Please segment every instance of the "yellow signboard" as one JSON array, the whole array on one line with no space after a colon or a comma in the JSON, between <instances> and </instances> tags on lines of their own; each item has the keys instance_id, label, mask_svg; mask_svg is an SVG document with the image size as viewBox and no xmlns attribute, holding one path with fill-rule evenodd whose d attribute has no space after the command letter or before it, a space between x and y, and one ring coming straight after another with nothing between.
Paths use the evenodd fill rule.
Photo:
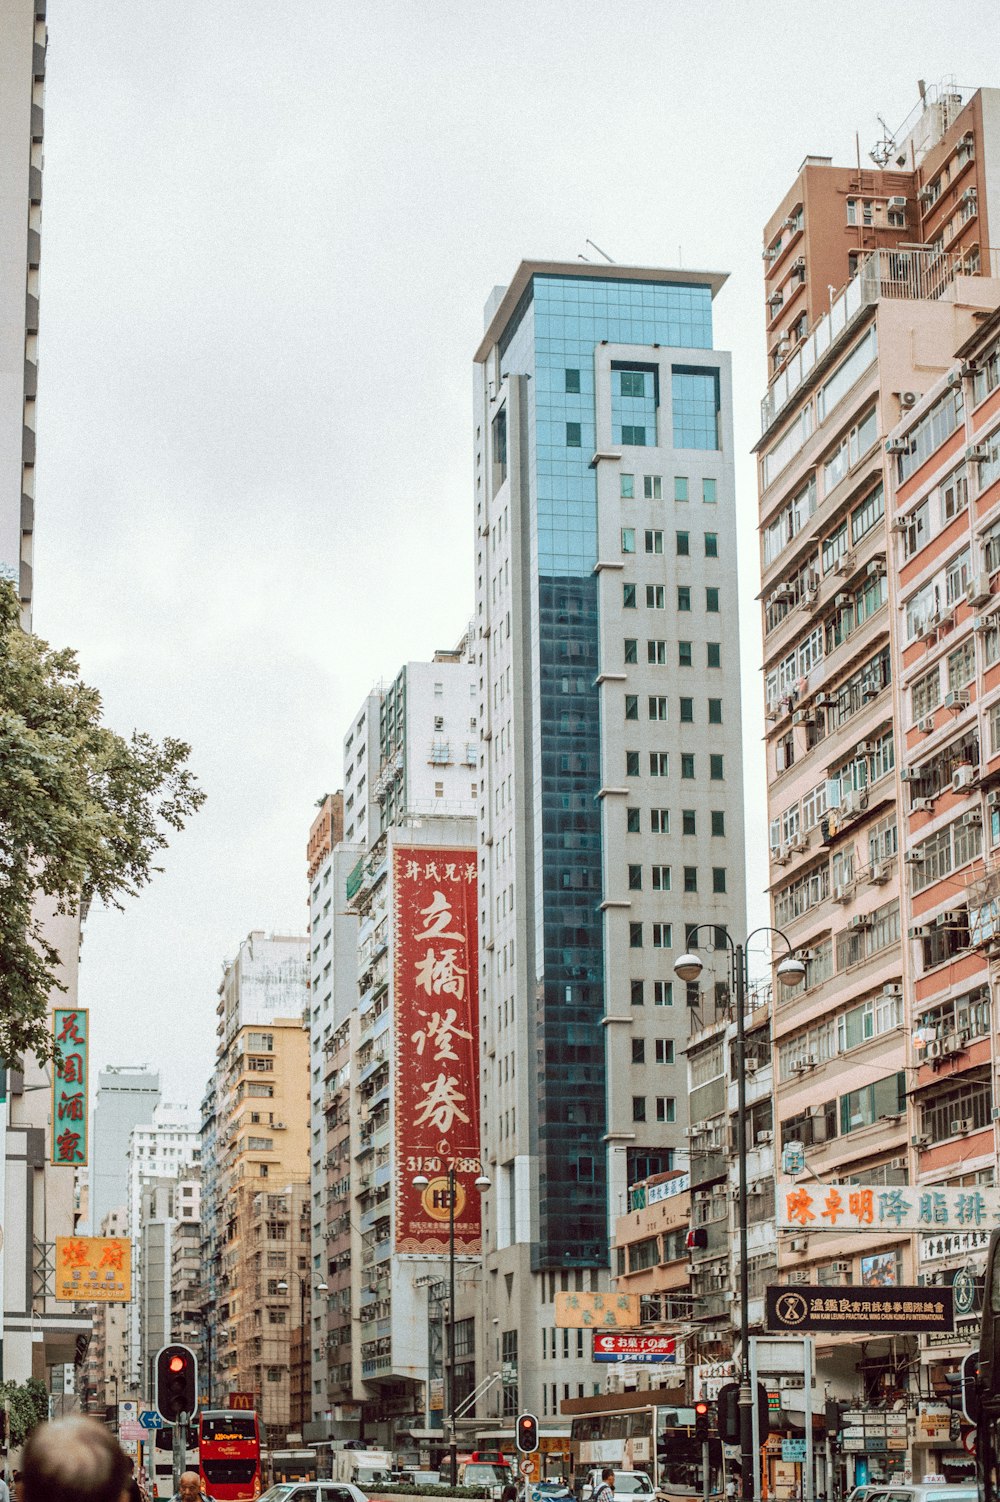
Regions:
<instances>
[{"instance_id":1,"label":"yellow signboard","mask_svg":"<svg viewBox=\"0 0 1000 1502\"><path fill-rule=\"evenodd\" d=\"M590 1328L606 1330L633 1328L640 1324L640 1300L638 1294L583 1292L560 1292L555 1295L555 1325L560 1328Z\"/></svg>"},{"instance_id":2,"label":"yellow signboard","mask_svg":"<svg viewBox=\"0 0 1000 1502\"><path fill-rule=\"evenodd\" d=\"M79 1302L129 1302L131 1295L131 1240L126 1238L88 1237L62 1237L55 1240L55 1258L54 1295L57 1300Z\"/></svg>"}]
</instances>

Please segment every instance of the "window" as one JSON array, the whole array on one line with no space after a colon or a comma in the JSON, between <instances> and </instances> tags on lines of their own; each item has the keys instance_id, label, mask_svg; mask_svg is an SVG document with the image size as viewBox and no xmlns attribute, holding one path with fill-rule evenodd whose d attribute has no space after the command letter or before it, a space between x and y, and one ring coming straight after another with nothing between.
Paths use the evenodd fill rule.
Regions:
<instances>
[{"instance_id":1,"label":"window","mask_svg":"<svg viewBox=\"0 0 1000 1502\"><path fill-rule=\"evenodd\" d=\"M638 660L637 653L637 639L629 638L624 638L624 662L627 664L636 664Z\"/></svg>"},{"instance_id":2,"label":"window","mask_svg":"<svg viewBox=\"0 0 1000 1502\"><path fill-rule=\"evenodd\" d=\"M628 806L627 811L627 833L641 833L641 810L637 807Z\"/></svg>"},{"instance_id":3,"label":"window","mask_svg":"<svg viewBox=\"0 0 1000 1502\"><path fill-rule=\"evenodd\" d=\"M625 720L638 720L638 695L625 695Z\"/></svg>"},{"instance_id":4,"label":"window","mask_svg":"<svg viewBox=\"0 0 1000 1502\"><path fill-rule=\"evenodd\" d=\"M657 721L666 721L668 716L666 696L649 696L648 701L648 716L650 720Z\"/></svg>"},{"instance_id":5,"label":"window","mask_svg":"<svg viewBox=\"0 0 1000 1502\"><path fill-rule=\"evenodd\" d=\"M651 868L651 886L653 891L669 891L671 887L671 879L670 866L655 864Z\"/></svg>"},{"instance_id":6,"label":"window","mask_svg":"<svg viewBox=\"0 0 1000 1502\"><path fill-rule=\"evenodd\" d=\"M677 609L681 612L690 612L691 608L691 591L690 586L680 584L677 588Z\"/></svg>"},{"instance_id":7,"label":"window","mask_svg":"<svg viewBox=\"0 0 1000 1502\"><path fill-rule=\"evenodd\" d=\"M712 753L709 758L710 766L710 780L724 780L724 758L722 754L718 753Z\"/></svg>"},{"instance_id":8,"label":"window","mask_svg":"<svg viewBox=\"0 0 1000 1502\"><path fill-rule=\"evenodd\" d=\"M646 1118L646 1104L645 1097L633 1097L632 1102L632 1117L633 1121L638 1123L645 1122Z\"/></svg>"},{"instance_id":9,"label":"window","mask_svg":"<svg viewBox=\"0 0 1000 1502\"><path fill-rule=\"evenodd\" d=\"M725 813L721 810L713 810L711 813L711 835L717 837L725 837Z\"/></svg>"},{"instance_id":10,"label":"window","mask_svg":"<svg viewBox=\"0 0 1000 1502\"><path fill-rule=\"evenodd\" d=\"M706 587L706 611L709 613L719 613L720 608L719 599L719 591L718 587Z\"/></svg>"},{"instance_id":11,"label":"window","mask_svg":"<svg viewBox=\"0 0 1000 1502\"><path fill-rule=\"evenodd\" d=\"M706 532L704 535L705 558L716 558L719 556L718 551L718 534L714 532Z\"/></svg>"},{"instance_id":12,"label":"window","mask_svg":"<svg viewBox=\"0 0 1000 1502\"><path fill-rule=\"evenodd\" d=\"M638 1038L633 1037L631 1041L632 1064L641 1064L645 1062L645 1056L644 1039L640 1037Z\"/></svg>"},{"instance_id":13,"label":"window","mask_svg":"<svg viewBox=\"0 0 1000 1502\"><path fill-rule=\"evenodd\" d=\"M671 1006L673 1001L672 994L672 981L654 981L654 1005L659 1006Z\"/></svg>"},{"instance_id":14,"label":"window","mask_svg":"<svg viewBox=\"0 0 1000 1502\"><path fill-rule=\"evenodd\" d=\"M718 419L720 403L719 375L717 371L694 367L674 366L671 373L674 447L717 451L719 447L719 424Z\"/></svg>"},{"instance_id":15,"label":"window","mask_svg":"<svg viewBox=\"0 0 1000 1502\"><path fill-rule=\"evenodd\" d=\"M652 923L652 943L654 948L669 948L672 944L672 925L668 923Z\"/></svg>"},{"instance_id":16,"label":"window","mask_svg":"<svg viewBox=\"0 0 1000 1502\"><path fill-rule=\"evenodd\" d=\"M705 477L702 481L702 499L703 503L713 504L717 502L717 482L715 478Z\"/></svg>"},{"instance_id":17,"label":"window","mask_svg":"<svg viewBox=\"0 0 1000 1502\"><path fill-rule=\"evenodd\" d=\"M666 640L658 639L647 640L647 663L655 665L665 665L666 661Z\"/></svg>"},{"instance_id":18,"label":"window","mask_svg":"<svg viewBox=\"0 0 1000 1502\"><path fill-rule=\"evenodd\" d=\"M635 529L627 527L621 529L621 549L623 554L635 554Z\"/></svg>"},{"instance_id":19,"label":"window","mask_svg":"<svg viewBox=\"0 0 1000 1502\"><path fill-rule=\"evenodd\" d=\"M678 641L678 656L679 666L684 667L690 667L693 665L692 644L690 641Z\"/></svg>"},{"instance_id":20,"label":"window","mask_svg":"<svg viewBox=\"0 0 1000 1502\"><path fill-rule=\"evenodd\" d=\"M640 774L640 754L638 751L626 750L626 777L638 777Z\"/></svg>"},{"instance_id":21,"label":"window","mask_svg":"<svg viewBox=\"0 0 1000 1502\"><path fill-rule=\"evenodd\" d=\"M566 422L566 446L578 448L581 447L581 424L578 422Z\"/></svg>"},{"instance_id":22,"label":"window","mask_svg":"<svg viewBox=\"0 0 1000 1502\"><path fill-rule=\"evenodd\" d=\"M693 703L693 699L689 697L682 697L679 702L680 704L680 723L694 723Z\"/></svg>"},{"instance_id":23,"label":"window","mask_svg":"<svg viewBox=\"0 0 1000 1502\"><path fill-rule=\"evenodd\" d=\"M708 722L711 724L722 724L722 700L717 698L710 698L708 701Z\"/></svg>"},{"instance_id":24,"label":"window","mask_svg":"<svg viewBox=\"0 0 1000 1502\"><path fill-rule=\"evenodd\" d=\"M643 947L643 939L642 930L643 926L641 922L630 922L629 927L629 942L631 948L638 948Z\"/></svg>"},{"instance_id":25,"label":"window","mask_svg":"<svg viewBox=\"0 0 1000 1502\"><path fill-rule=\"evenodd\" d=\"M665 588L661 585L646 585L646 607L652 609L665 609Z\"/></svg>"},{"instance_id":26,"label":"window","mask_svg":"<svg viewBox=\"0 0 1000 1502\"><path fill-rule=\"evenodd\" d=\"M707 665L709 669L721 667L721 644L717 642L709 642L706 644L707 650Z\"/></svg>"},{"instance_id":27,"label":"window","mask_svg":"<svg viewBox=\"0 0 1000 1502\"><path fill-rule=\"evenodd\" d=\"M636 584L623 584L623 609L636 609Z\"/></svg>"},{"instance_id":28,"label":"window","mask_svg":"<svg viewBox=\"0 0 1000 1502\"><path fill-rule=\"evenodd\" d=\"M649 757L650 777L668 777L669 763L669 752L650 752Z\"/></svg>"},{"instance_id":29,"label":"window","mask_svg":"<svg viewBox=\"0 0 1000 1502\"><path fill-rule=\"evenodd\" d=\"M622 499L633 499L635 494L634 487L634 475L629 473L620 473L620 495Z\"/></svg>"},{"instance_id":30,"label":"window","mask_svg":"<svg viewBox=\"0 0 1000 1502\"><path fill-rule=\"evenodd\" d=\"M644 981L640 979L632 979L630 985L631 1006L640 1006L644 1005Z\"/></svg>"},{"instance_id":31,"label":"window","mask_svg":"<svg viewBox=\"0 0 1000 1502\"><path fill-rule=\"evenodd\" d=\"M681 774L682 780L693 780L695 777L695 758L693 753L681 753Z\"/></svg>"},{"instance_id":32,"label":"window","mask_svg":"<svg viewBox=\"0 0 1000 1502\"><path fill-rule=\"evenodd\" d=\"M718 894L722 894L726 892L726 868L713 867L713 893Z\"/></svg>"},{"instance_id":33,"label":"window","mask_svg":"<svg viewBox=\"0 0 1000 1502\"><path fill-rule=\"evenodd\" d=\"M686 503L689 498L688 476L675 476L674 481L674 498L675 502Z\"/></svg>"},{"instance_id":34,"label":"window","mask_svg":"<svg viewBox=\"0 0 1000 1502\"><path fill-rule=\"evenodd\" d=\"M571 394L580 394L580 373L579 369L574 369L566 368L564 373L565 375L565 392Z\"/></svg>"},{"instance_id":35,"label":"window","mask_svg":"<svg viewBox=\"0 0 1000 1502\"><path fill-rule=\"evenodd\" d=\"M897 474L900 482L916 471L935 450L939 448L963 420L964 409L961 387L949 391L934 404L909 433L909 448L897 457Z\"/></svg>"},{"instance_id":36,"label":"window","mask_svg":"<svg viewBox=\"0 0 1000 1502\"><path fill-rule=\"evenodd\" d=\"M663 534L661 530L647 529L644 534L645 550L646 554L663 554Z\"/></svg>"},{"instance_id":37,"label":"window","mask_svg":"<svg viewBox=\"0 0 1000 1502\"><path fill-rule=\"evenodd\" d=\"M654 1041L655 1063L669 1065L675 1063L674 1052L674 1043L672 1039L659 1038Z\"/></svg>"},{"instance_id":38,"label":"window","mask_svg":"<svg viewBox=\"0 0 1000 1502\"><path fill-rule=\"evenodd\" d=\"M682 811L682 834L686 836L694 836L696 833L696 811L687 809Z\"/></svg>"},{"instance_id":39,"label":"window","mask_svg":"<svg viewBox=\"0 0 1000 1502\"><path fill-rule=\"evenodd\" d=\"M663 808L654 808L650 810L650 829L652 833L665 834L669 834L669 814L667 809Z\"/></svg>"},{"instance_id":40,"label":"window","mask_svg":"<svg viewBox=\"0 0 1000 1502\"><path fill-rule=\"evenodd\" d=\"M683 869L683 889L686 894L696 893L698 890L698 877L697 868L693 866L685 866Z\"/></svg>"},{"instance_id":41,"label":"window","mask_svg":"<svg viewBox=\"0 0 1000 1502\"><path fill-rule=\"evenodd\" d=\"M675 1101L674 1097L661 1097L656 1098L656 1118L658 1122L672 1123L676 1120Z\"/></svg>"},{"instance_id":42,"label":"window","mask_svg":"<svg viewBox=\"0 0 1000 1502\"><path fill-rule=\"evenodd\" d=\"M676 552L677 556L689 556L690 552L690 534L686 531L678 531L676 534Z\"/></svg>"},{"instance_id":43,"label":"window","mask_svg":"<svg viewBox=\"0 0 1000 1502\"><path fill-rule=\"evenodd\" d=\"M658 475L646 475L643 477L644 497L646 499L658 500L662 499L662 477Z\"/></svg>"}]
</instances>

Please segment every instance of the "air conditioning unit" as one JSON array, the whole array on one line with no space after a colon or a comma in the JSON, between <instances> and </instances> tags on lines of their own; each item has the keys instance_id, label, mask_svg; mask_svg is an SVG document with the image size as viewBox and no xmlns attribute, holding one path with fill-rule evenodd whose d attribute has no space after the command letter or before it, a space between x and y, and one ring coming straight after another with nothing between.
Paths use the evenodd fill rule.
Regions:
<instances>
[{"instance_id":1,"label":"air conditioning unit","mask_svg":"<svg viewBox=\"0 0 1000 1502\"><path fill-rule=\"evenodd\" d=\"M783 845L772 851L772 859L775 864L783 866L787 865L791 858L791 853L787 845Z\"/></svg>"},{"instance_id":2,"label":"air conditioning unit","mask_svg":"<svg viewBox=\"0 0 1000 1502\"><path fill-rule=\"evenodd\" d=\"M793 726L809 726L814 725L816 721L816 717L814 713L808 710L798 710L793 713L792 720Z\"/></svg>"},{"instance_id":3,"label":"air conditioning unit","mask_svg":"<svg viewBox=\"0 0 1000 1502\"><path fill-rule=\"evenodd\" d=\"M842 576L846 576L853 572L855 565L855 555L849 552L842 555L835 564L833 572L838 575Z\"/></svg>"},{"instance_id":4,"label":"air conditioning unit","mask_svg":"<svg viewBox=\"0 0 1000 1502\"><path fill-rule=\"evenodd\" d=\"M988 573L979 573L971 579L966 588L966 600L971 606L978 607L988 602L991 597L990 579Z\"/></svg>"},{"instance_id":5,"label":"air conditioning unit","mask_svg":"<svg viewBox=\"0 0 1000 1502\"><path fill-rule=\"evenodd\" d=\"M859 743L855 753L859 757L867 757L875 754L879 747L879 743L875 741L866 741Z\"/></svg>"},{"instance_id":6,"label":"air conditioning unit","mask_svg":"<svg viewBox=\"0 0 1000 1502\"><path fill-rule=\"evenodd\" d=\"M773 1132L769 1130L765 1130L756 1132L755 1142L759 1146L768 1145L773 1142Z\"/></svg>"},{"instance_id":7,"label":"air conditioning unit","mask_svg":"<svg viewBox=\"0 0 1000 1502\"><path fill-rule=\"evenodd\" d=\"M805 1237L793 1237L789 1243L790 1250L794 1252L806 1252L808 1245L808 1239Z\"/></svg>"},{"instance_id":8,"label":"air conditioning unit","mask_svg":"<svg viewBox=\"0 0 1000 1502\"><path fill-rule=\"evenodd\" d=\"M958 793L971 789L978 780L978 769L970 765L961 765L956 767L952 775L951 786L953 792Z\"/></svg>"},{"instance_id":9,"label":"air conditioning unit","mask_svg":"<svg viewBox=\"0 0 1000 1502\"><path fill-rule=\"evenodd\" d=\"M915 1134L911 1136L911 1146L919 1149L927 1146L929 1142L929 1137L923 1134Z\"/></svg>"},{"instance_id":10,"label":"air conditioning unit","mask_svg":"<svg viewBox=\"0 0 1000 1502\"><path fill-rule=\"evenodd\" d=\"M920 394L912 390L907 390L898 392L898 396L902 409L907 410L912 409L918 402Z\"/></svg>"},{"instance_id":11,"label":"air conditioning unit","mask_svg":"<svg viewBox=\"0 0 1000 1502\"><path fill-rule=\"evenodd\" d=\"M988 808L993 808L1000 807L1000 791L995 789L986 792L986 804Z\"/></svg>"},{"instance_id":12,"label":"air conditioning unit","mask_svg":"<svg viewBox=\"0 0 1000 1502\"><path fill-rule=\"evenodd\" d=\"M980 463L989 461L991 452L989 444L983 443L968 446L965 451L965 460L969 463Z\"/></svg>"},{"instance_id":13,"label":"air conditioning unit","mask_svg":"<svg viewBox=\"0 0 1000 1502\"><path fill-rule=\"evenodd\" d=\"M822 709L835 708L839 700L835 696L828 694L819 694L815 701L816 707Z\"/></svg>"},{"instance_id":14,"label":"air conditioning unit","mask_svg":"<svg viewBox=\"0 0 1000 1502\"><path fill-rule=\"evenodd\" d=\"M793 1271L789 1274L789 1282L795 1284L808 1284L810 1276L808 1271L801 1270Z\"/></svg>"},{"instance_id":15,"label":"air conditioning unit","mask_svg":"<svg viewBox=\"0 0 1000 1502\"><path fill-rule=\"evenodd\" d=\"M835 903L844 904L851 900L853 889L852 884L846 883L844 884L835 884L832 890L832 899Z\"/></svg>"},{"instance_id":16,"label":"air conditioning unit","mask_svg":"<svg viewBox=\"0 0 1000 1502\"><path fill-rule=\"evenodd\" d=\"M918 925L910 927L908 935L911 940L922 940L931 938L934 932L933 928L928 925Z\"/></svg>"},{"instance_id":17,"label":"air conditioning unit","mask_svg":"<svg viewBox=\"0 0 1000 1502\"><path fill-rule=\"evenodd\" d=\"M959 709L968 707L970 700L970 694L968 690L957 690L946 694L943 701L945 709Z\"/></svg>"},{"instance_id":18,"label":"air conditioning unit","mask_svg":"<svg viewBox=\"0 0 1000 1502\"><path fill-rule=\"evenodd\" d=\"M852 598L850 593L842 592L835 595L834 604L836 608L841 609L849 607L852 603Z\"/></svg>"},{"instance_id":19,"label":"air conditioning unit","mask_svg":"<svg viewBox=\"0 0 1000 1502\"><path fill-rule=\"evenodd\" d=\"M942 1055L942 1044L940 1039L933 1039L927 1045L924 1052L924 1057L928 1059L937 1058Z\"/></svg>"},{"instance_id":20,"label":"air conditioning unit","mask_svg":"<svg viewBox=\"0 0 1000 1502\"><path fill-rule=\"evenodd\" d=\"M870 560L866 568L866 576L870 578L880 578L884 576L886 572L886 562L884 557L879 556Z\"/></svg>"},{"instance_id":21,"label":"air conditioning unit","mask_svg":"<svg viewBox=\"0 0 1000 1502\"><path fill-rule=\"evenodd\" d=\"M832 1264L832 1271L836 1274L846 1274L851 1272L852 1268L852 1264L850 1260L835 1260Z\"/></svg>"},{"instance_id":22,"label":"air conditioning unit","mask_svg":"<svg viewBox=\"0 0 1000 1502\"><path fill-rule=\"evenodd\" d=\"M902 455L910 452L910 441L906 438L897 438L887 440L885 446L886 453L890 455Z\"/></svg>"},{"instance_id":23,"label":"air conditioning unit","mask_svg":"<svg viewBox=\"0 0 1000 1502\"><path fill-rule=\"evenodd\" d=\"M887 998L901 998L903 993L901 984L887 983L882 988L882 995Z\"/></svg>"},{"instance_id":24,"label":"air conditioning unit","mask_svg":"<svg viewBox=\"0 0 1000 1502\"><path fill-rule=\"evenodd\" d=\"M962 815L959 821L960 826L967 828L981 827L982 823L982 818L981 811L977 809L972 809Z\"/></svg>"},{"instance_id":25,"label":"air conditioning unit","mask_svg":"<svg viewBox=\"0 0 1000 1502\"><path fill-rule=\"evenodd\" d=\"M950 1033L942 1040L941 1051L943 1056L947 1056L959 1052L962 1046L959 1037L956 1033Z\"/></svg>"},{"instance_id":26,"label":"air conditioning unit","mask_svg":"<svg viewBox=\"0 0 1000 1502\"><path fill-rule=\"evenodd\" d=\"M933 733L935 726L935 718L933 713L924 717L917 722L916 728L923 733L928 734Z\"/></svg>"},{"instance_id":27,"label":"air conditioning unit","mask_svg":"<svg viewBox=\"0 0 1000 1502\"><path fill-rule=\"evenodd\" d=\"M916 797L911 804L911 812L934 812L935 802L934 797L925 797ZM914 863L918 863L923 859L919 857L914 859ZM905 858L907 861L911 861L911 856L909 853Z\"/></svg>"},{"instance_id":28,"label":"air conditioning unit","mask_svg":"<svg viewBox=\"0 0 1000 1502\"><path fill-rule=\"evenodd\" d=\"M868 880L870 884L879 886L887 883L890 877L890 869L886 864L877 862L872 864L869 870Z\"/></svg>"},{"instance_id":29,"label":"air conditioning unit","mask_svg":"<svg viewBox=\"0 0 1000 1502\"><path fill-rule=\"evenodd\" d=\"M895 195L888 198L888 208L892 210L905 210L907 206L908 201L905 196Z\"/></svg>"},{"instance_id":30,"label":"air conditioning unit","mask_svg":"<svg viewBox=\"0 0 1000 1502\"><path fill-rule=\"evenodd\" d=\"M923 774L920 768L913 766L903 767L900 772L900 780L905 783L918 782L921 780Z\"/></svg>"},{"instance_id":31,"label":"air conditioning unit","mask_svg":"<svg viewBox=\"0 0 1000 1502\"><path fill-rule=\"evenodd\" d=\"M964 1135L970 1132L973 1127L973 1122L971 1118L961 1118L950 1122L950 1135Z\"/></svg>"},{"instance_id":32,"label":"air conditioning unit","mask_svg":"<svg viewBox=\"0 0 1000 1502\"><path fill-rule=\"evenodd\" d=\"M808 835L799 834L789 845L790 850L794 853L805 853L809 847L809 840Z\"/></svg>"}]
</instances>

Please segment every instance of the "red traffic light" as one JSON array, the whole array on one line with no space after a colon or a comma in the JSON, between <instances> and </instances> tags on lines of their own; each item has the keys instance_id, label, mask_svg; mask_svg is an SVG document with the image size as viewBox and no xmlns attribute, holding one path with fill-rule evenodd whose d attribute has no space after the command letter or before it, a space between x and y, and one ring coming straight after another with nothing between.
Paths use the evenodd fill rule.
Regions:
<instances>
[{"instance_id":1,"label":"red traffic light","mask_svg":"<svg viewBox=\"0 0 1000 1502\"><path fill-rule=\"evenodd\" d=\"M183 1371L186 1364L183 1357L179 1355L173 1355L169 1361L169 1370L173 1373L177 1373Z\"/></svg>"},{"instance_id":2,"label":"red traffic light","mask_svg":"<svg viewBox=\"0 0 1000 1502\"><path fill-rule=\"evenodd\" d=\"M710 1405L704 1401L695 1402L695 1412L697 1416L705 1416L709 1413Z\"/></svg>"}]
</instances>

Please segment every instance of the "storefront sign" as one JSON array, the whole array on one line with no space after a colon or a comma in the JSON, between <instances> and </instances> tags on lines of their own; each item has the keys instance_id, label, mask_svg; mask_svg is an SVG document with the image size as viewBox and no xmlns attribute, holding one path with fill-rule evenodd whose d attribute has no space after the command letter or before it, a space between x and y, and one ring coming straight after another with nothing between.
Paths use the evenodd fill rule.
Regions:
<instances>
[{"instance_id":1,"label":"storefront sign","mask_svg":"<svg viewBox=\"0 0 1000 1502\"><path fill-rule=\"evenodd\" d=\"M931 1443L941 1441L949 1441L951 1437L952 1412L946 1403L920 1402L918 1406L916 1438L920 1441Z\"/></svg>"},{"instance_id":2,"label":"storefront sign","mask_svg":"<svg viewBox=\"0 0 1000 1502\"><path fill-rule=\"evenodd\" d=\"M460 1255L477 1254L481 1247L480 1195L473 1182L481 1173L478 1104L477 866L474 848L394 847L392 881L394 964L396 1201L395 1242L396 1252L448 1256L452 1223L455 1251ZM417 1175L429 1179L426 1187L413 1186Z\"/></svg>"},{"instance_id":3,"label":"storefront sign","mask_svg":"<svg viewBox=\"0 0 1000 1502\"><path fill-rule=\"evenodd\" d=\"M557 1328L631 1329L640 1324L640 1295L624 1293L558 1292L555 1296L555 1324Z\"/></svg>"},{"instance_id":4,"label":"storefront sign","mask_svg":"<svg viewBox=\"0 0 1000 1502\"><path fill-rule=\"evenodd\" d=\"M990 1234L989 1230L970 1230L942 1235L921 1236L919 1240L918 1257L921 1262L940 1260L962 1255L968 1252L987 1249Z\"/></svg>"},{"instance_id":5,"label":"storefront sign","mask_svg":"<svg viewBox=\"0 0 1000 1502\"><path fill-rule=\"evenodd\" d=\"M1000 1188L908 1187L852 1187L839 1185L795 1184L786 1180L779 1182L777 1198L777 1224L779 1230L842 1233L854 1230L961 1232L1000 1224Z\"/></svg>"},{"instance_id":6,"label":"storefront sign","mask_svg":"<svg viewBox=\"0 0 1000 1502\"><path fill-rule=\"evenodd\" d=\"M806 1439L794 1439L783 1439L781 1443L781 1457L783 1462L802 1463L806 1458Z\"/></svg>"},{"instance_id":7,"label":"storefront sign","mask_svg":"<svg viewBox=\"0 0 1000 1502\"><path fill-rule=\"evenodd\" d=\"M659 1335L629 1335L617 1333L595 1333L593 1339L593 1360L600 1362L626 1362L643 1364L660 1363L675 1364L677 1359L675 1338Z\"/></svg>"},{"instance_id":8,"label":"storefront sign","mask_svg":"<svg viewBox=\"0 0 1000 1502\"><path fill-rule=\"evenodd\" d=\"M811 1330L866 1332L870 1335L891 1331L953 1330L952 1291L950 1287L928 1288L911 1286L840 1288L833 1295L826 1286L791 1287L786 1285L773 1285L766 1288L766 1328L771 1331L801 1332Z\"/></svg>"},{"instance_id":9,"label":"storefront sign","mask_svg":"<svg viewBox=\"0 0 1000 1502\"><path fill-rule=\"evenodd\" d=\"M128 1302L131 1297L131 1240L126 1238L82 1237L56 1237L55 1244L54 1298L61 1301L82 1302Z\"/></svg>"},{"instance_id":10,"label":"storefront sign","mask_svg":"<svg viewBox=\"0 0 1000 1502\"><path fill-rule=\"evenodd\" d=\"M720 1362L696 1364L693 1369L693 1393L698 1398L709 1401L715 1401L722 1386L732 1381L735 1375L735 1367L731 1361L720 1361Z\"/></svg>"},{"instance_id":11,"label":"storefront sign","mask_svg":"<svg viewBox=\"0 0 1000 1502\"><path fill-rule=\"evenodd\" d=\"M53 1013L55 1054L53 1072L51 1147L51 1162L56 1165L81 1166L88 1164L88 1120L89 1047L88 1010L79 1008L57 1009Z\"/></svg>"}]
</instances>

